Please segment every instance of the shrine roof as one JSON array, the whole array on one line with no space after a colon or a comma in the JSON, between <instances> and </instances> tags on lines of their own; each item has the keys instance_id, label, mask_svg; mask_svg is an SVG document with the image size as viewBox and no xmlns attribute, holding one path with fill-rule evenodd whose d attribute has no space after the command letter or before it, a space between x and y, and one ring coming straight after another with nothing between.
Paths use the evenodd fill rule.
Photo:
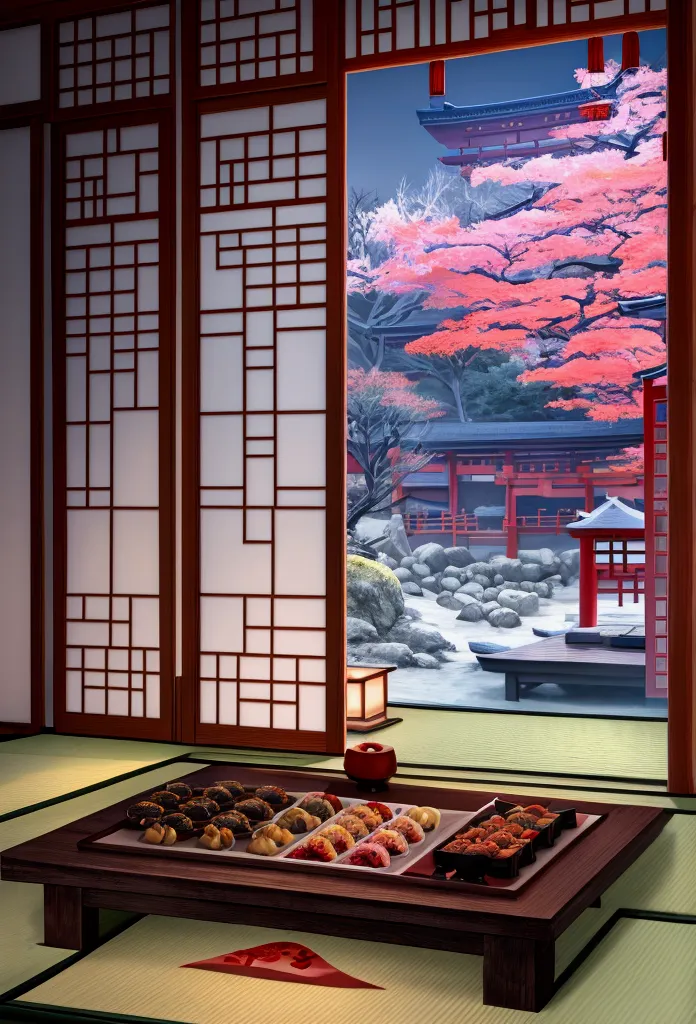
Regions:
<instances>
[{"instance_id":1,"label":"shrine roof","mask_svg":"<svg viewBox=\"0 0 696 1024\"><path fill-rule=\"evenodd\" d=\"M609 452L623 447L641 443L643 439L643 419L621 420L611 423L599 421L577 420L511 421L463 422L452 419L434 419L423 425L417 424L412 433L427 450L465 450L471 453L476 452L509 450L519 453L561 452L565 450Z\"/></svg>"},{"instance_id":2,"label":"shrine roof","mask_svg":"<svg viewBox=\"0 0 696 1024\"><path fill-rule=\"evenodd\" d=\"M566 525L567 529L572 532L580 530L594 531L599 530L610 530L615 531L644 529L645 521L644 513L625 504L618 497L608 497L606 501L591 512L586 513L579 510L579 519Z\"/></svg>"}]
</instances>

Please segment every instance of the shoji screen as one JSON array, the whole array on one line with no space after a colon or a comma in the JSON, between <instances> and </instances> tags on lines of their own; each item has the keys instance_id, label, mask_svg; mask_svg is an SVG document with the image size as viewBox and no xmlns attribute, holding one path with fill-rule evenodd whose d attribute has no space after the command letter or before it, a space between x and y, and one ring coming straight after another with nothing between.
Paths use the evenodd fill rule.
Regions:
<instances>
[{"instance_id":1,"label":"shoji screen","mask_svg":"<svg viewBox=\"0 0 696 1024\"><path fill-rule=\"evenodd\" d=\"M195 490L190 536L197 536L188 554L198 598L188 621L197 623L188 665L195 688L194 735L200 741L307 750L340 750L344 746L342 604L341 551L327 545L327 514L341 533L343 435L332 436L333 461L327 444L327 422L341 424L341 398L327 414L327 377L338 371L331 388L342 390L341 344L329 345L327 307L340 319L340 292L328 288L327 228L340 221L343 197L339 179L327 188L327 120L338 117L338 105L327 105L327 87L303 84L321 79L326 49L315 44L328 7L305 0L240 0L235 4L204 1L200 7L199 62L193 72L199 97L193 128L198 157L191 176L197 206L190 223L196 268L190 268L196 299L190 324L195 353L192 429L196 429L196 472L190 478ZM333 266L342 274L342 230L333 230Z\"/></svg>"},{"instance_id":2,"label":"shoji screen","mask_svg":"<svg viewBox=\"0 0 696 1024\"><path fill-rule=\"evenodd\" d=\"M63 731L170 738L172 710L171 547L170 413L171 211L167 181L172 155L166 120L149 112L140 116L63 126L56 145L56 281L65 283L55 311L58 331L54 332L56 421L64 435L64 447L56 443L56 600L64 593L64 633L57 638L57 689L56 722Z\"/></svg>"}]
</instances>

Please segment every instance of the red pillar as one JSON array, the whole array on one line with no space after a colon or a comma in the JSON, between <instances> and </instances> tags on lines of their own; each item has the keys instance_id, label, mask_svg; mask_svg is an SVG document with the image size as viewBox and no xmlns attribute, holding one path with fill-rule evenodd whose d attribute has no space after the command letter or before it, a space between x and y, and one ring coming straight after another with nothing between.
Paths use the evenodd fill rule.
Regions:
<instances>
[{"instance_id":1,"label":"red pillar","mask_svg":"<svg viewBox=\"0 0 696 1024\"><path fill-rule=\"evenodd\" d=\"M456 516L458 512L458 491L457 458L456 453L448 452L447 455L448 480L448 491L449 511L452 518L452 545L457 546Z\"/></svg>"},{"instance_id":2,"label":"red pillar","mask_svg":"<svg viewBox=\"0 0 696 1024\"><path fill-rule=\"evenodd\" d=\"M586 480L585 485L585 511L590 512L594 510L594 483Z\"/></svg>"},{"instance_id":3,"label":"red pillar","mask_svg":"<svg viewBox=\"0 0 696 1024\"><path fill-rule=\"evenodd\" d=\"M595 562L594 541L592 537L582 536L580 540L579 585L580 592L579 599L579 626L584 627L592 627L597 625L597 575Z\"/></svg>"},{"instance_id":4,"label":"red pillar","mask_svg":"<svg viewBox=\"0 0 696 1024\"><path fill-rule=\"evenodd\" d=\"M513 466L505 467L506 471L506 512L505 516L507 523L506 556L512 558L517 558L518 550L518 535L516 509L516 498L513 475Z\"/></svg>"}]
</instances>

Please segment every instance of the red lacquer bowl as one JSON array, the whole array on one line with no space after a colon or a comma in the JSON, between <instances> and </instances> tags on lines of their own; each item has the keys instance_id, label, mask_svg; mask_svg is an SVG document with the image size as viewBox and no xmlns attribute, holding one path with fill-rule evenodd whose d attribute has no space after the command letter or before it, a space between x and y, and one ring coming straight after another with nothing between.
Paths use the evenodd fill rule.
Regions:
<instances>
[{"instance_id":1,"label":"red lacquer bowl","mask_svg":"<svg viewBox=\"0 0 696 1024\"><path fill-rule=\"evenodd\" d=\"M344 768L348 777L355 781L359 788L366 789L373 793L387 788L388 781L397 771L397 761L393 747L370 741L366 741L354 747L346 749L344 759Z\"/></svg>"}]
</instances>

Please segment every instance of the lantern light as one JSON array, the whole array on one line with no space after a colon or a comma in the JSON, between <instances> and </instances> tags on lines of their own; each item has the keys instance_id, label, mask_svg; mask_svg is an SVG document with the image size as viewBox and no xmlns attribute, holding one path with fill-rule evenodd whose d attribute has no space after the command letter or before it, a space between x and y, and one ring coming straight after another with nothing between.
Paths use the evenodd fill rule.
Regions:
<instances>
[{"instance_id":1,"label":"lantern light","mask_svg":"<svg viewBox=\"0 0 696 1024\"><path fill-rule=\"evenodd\" d=\"M638 32L632 31L623 34L622 41L622 61L621 70L623 71L640 67L640 48Z\"/></svg>"},{"instance_id":2,"label":"lantern light","mask_svg":"<svg viewBox=\"0 0 696 1024\"><path fill-rule=\"evenodd\" d=\"M363 733L391 724L399 719L387 719L388 685L388 674L395 669L393 667L367 666L348 666L346 672L347 729Z\"/></svg>"}]
</instances>

